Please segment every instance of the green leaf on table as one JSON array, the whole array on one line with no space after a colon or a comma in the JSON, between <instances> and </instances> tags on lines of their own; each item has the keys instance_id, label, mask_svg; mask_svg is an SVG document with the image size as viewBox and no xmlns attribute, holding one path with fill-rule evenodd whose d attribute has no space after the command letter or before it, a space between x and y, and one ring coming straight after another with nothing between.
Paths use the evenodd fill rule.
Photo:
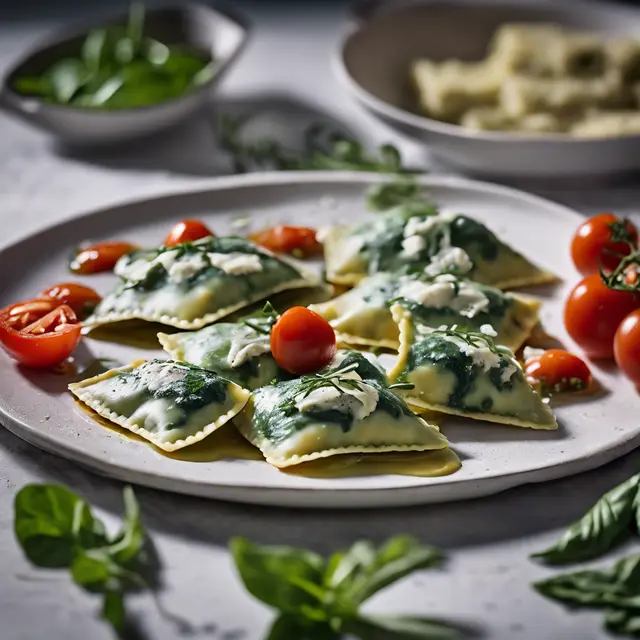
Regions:
<instances>
[{"instance_id":1,"label":"green leaf on table","mask_svg":"<svg viewBox=\"0 0 640 640\"><path fill-rule=\"evenodd\" d=\"M27 485L17 493L14 503L14 529L16 537L27 557L36 566L53 568L70 566L79 548L93 548L104 544L106 539L104 526L99 520L95 519L87 503L65 487L58 485Z\"/></svg>"},{"instance_id":2,"label":"green leaf on table","mask_svg":"<svg viewBox=\"0 0 640 640\"><path fill-rule=\"evenodd\" d=\"M340 634L335 631L325 623L314 623L302 618L286 614L277 617L270 629L266 640L339 640Z\"/></svg>"},{"instance_id":3,"label":"green leaf on table","mask_svg":"<svg viewBox=\"0 0 640 640\"><path fill-rule=\"evenodd\" d=\"M624 541L632 532L632 525L637 517L640 473L605 494L595 504L581 519L574 523L552 547L533 555L548 564L558 565L571 563L598 557Z\"/></svg>"},{"instance_id":4,"label":"green leaf on table","mask_svg":"<svg viewBox=\"0 0 640 640\"><path fill-rule=\"evenodd\" d=\"M122 632L126 625L127 616L122 592L114 591L107 591L104 596L101 614L102 619L111 625L118 633Z\"/></svg>"},{"instance_id":5,"label":"green leaf on table","mask_svg":"<svg viewBox=\"0 0 640 640\"><path fill-rule=\"evenodd\" d=\"M131 487L127 486L123 491L124 509L124 518L122 526L114 541L111 545L109 549L110 554L121 564L126 564L132 561L141 551L145 543L146 535L140 516L140 508L134 493Z\"/></svg>"},{"instance_id":6,"label":"green leaf on table","mask_svg":"<svg viewBox=\"0 0 640 640\"><path fill-rule=\"evenodd\" d=\"M31 95L45 97L50 97L53 93L53 87L50 78L46 76L22 76L16 78L12 84L13 88L18 92L25 95Z\"/></svg>"},{"instance_id":7,"label":"green leaf on table","mask_svg":"<svg viewBox=\"0 0 640 640\"><path fill-rule=\"evenodd\" d=\"M535 583L534 588L544 596L575 606L600 607L615 607L625 609L637 609L640 613L640 553L619 560L610 570L586 570L560 575Z\"/></svg>"},{"instance_id":8,"label":"green leaf on table","mask_svg":"<svg viewBox=\"0 0 640 640\"><path fill-rule=\"evenodd\" d=\"M631 637L640 637L640 612L636 611L631 611L619 609L609 609L605 611L605 628L610 632L616 635Z\"/></svg>"},{"instance_id":9,"label":"green leaf on table","mask_svg":"<svg viewBox=\"0 0 640 640\"><path fill-rule=\"evenodd\" d=\"M458 628L441 621L412 616L359 615L356 619L346 622L345 631L364 640L454 640L463 636Z\"/></svg>"},{"instance_id":10,"label":"green leaf on table","mask_svg":"<svg viewBox=\"0 0 640 640\"><path fill-rule=\"evenodd\" d=\"M357 606L363 603L381 590L416 571L439 565L443 559L442 553L432 547L423 545L410 536L396 536L383 545L371 559L358 565L348 581L344 583L340 591L348 602L353 603Z\"/></svg>"},{"instance_id":11,"label":"green leaf on table","mask_svg":"<svg viewBox=\"0 0 640 640\"><path fill-rule=\"evenodd\" d=\"M96 73L100 69L103 59L107 42L107 31L104 29L96 29L89 32L81 48L81 58L89 72Z\"/></svg>"},{"instance_id":12,"label":"green leaf on table","mask_svg":"<svg viewBox=\"0 0 640 640\"><path fill-rule=\"evenodd\" d=\"M322 557L310 551L279 546L262 547L242 538L235 538L230 541L230 550L241 578L249 593L266 604L285 613L299 613L304 606L313 609L319 606L319 599L325 562Z\"/></svg>"}]
</instances>

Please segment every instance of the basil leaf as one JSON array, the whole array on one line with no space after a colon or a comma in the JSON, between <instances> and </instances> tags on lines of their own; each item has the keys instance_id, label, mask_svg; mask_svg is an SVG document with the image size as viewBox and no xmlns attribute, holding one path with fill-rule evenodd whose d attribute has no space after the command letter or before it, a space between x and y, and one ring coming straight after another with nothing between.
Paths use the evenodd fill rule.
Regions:
<instances>
[{"instance_id":1,"label":"basil leaf","mask_svg":"<svg viewBox=\"0 0 640 640\"><path fill-rule=\"evenodd\" d=\"M89 32L81 48L81 58L88 70L95 74L100 68L107 41L107 31L104 29L97 29Z\"/></svg>"},{"instance_id":2,"label":"basil leaf","mask_svg":"<svg viewBox=\"0 0 640 640\"><path fill-rule=\"evenodd\" d=\"M622 635L632 637L640 637L640 613L616 609L610 609L605 612L605 626L608 631L617 635Z\"/></svg>"},{"instance_id":3,"label":"basil leaf","mask_svg":"<svg viewBox=\"0 0 640 640\"><path fill-rule=\"evenodd\" d=\"M33 95L47 97L51 97L53 93L53 89L51 81L47 76L24 76L16 78L13 82L13 88L18 92L25 95Z\"/></svg>"},{"instance_id":4,"label":"basil leaf","mask_svg":"<svg viewBox=\"0 0 640 640\"><path fill-rule=\"evenodd\" d=\"M276 619L271 627L266 640L339 640L340 636L337 632L333 630L325 623L310 623L303 619L293 616L284 614L280 616Z\"/></svg>"},{"instance_id":5,"label":"basil leaf","mask_svg":"<svg viewBox=\"0 0 640 640\"><path fill-rule=\"evenodd\" d=\"M420 617L408 616L396 616L366 615L346 622L344 630L364 640L452 640L462 637L461 631L455 627L444 622Z\"/></svg>"},{"instance_id":6,"label":"basil leaf","mask_svg":"<svg viewBox=\"0 0 640 640\"><path fill-rule=\"evenodd\" d=\"M68 104L79 90L89 79L89 73L81 60L72 58L63 59L53 64L46 74L51 84L53 96L58 103Z\"/></svg>"},{"instance_id":7,"label":"basil leaf","mask_svg":"<svg viewBox=\"0 0 640 640\"><path fill-rule=\"evenodd\" d=\"M415 571L440 564L443 559L442 553L431 547L422 545L411 536L398 536L389 540L378 552L373 564L362 568L361 575L354 578L350 586L346 589L345 596L349 602L353 602L356 606L361 604L381 590Z\"/></svg>"},{"instance_id":8,"label":"basil leaf","mask_svg":"<svg viewBox=\"0 0 640 640\"><path fill-rule=\"evenodd\" d=\"M556 544L544 551L533 555L549 564L558 565L576 562L600 556L625 540L630 534L634 516L639 517L634 511L637 504L639 489L640 473L613 489L600 498L592 508L578 521L569 528Z\"/></svg>"},{"instance_id":9,"label":"basil leaf","mask_svg":"<svg viewBox=\"0 0 640 640\"><path fill-rule=\"evenodd\" d=\"M28 559L37 566L52 568L70 566L78 548L90 548L102 545L106 540L104 527L100 521L94 518L88 504L65 487L56 485L28 485L17 493L14 503L14 529L16 537Z\"/></svg>"},{"instance_id":10,"label":"basil leaf","mask_svg":"<svg viewBox=\"0 0 640 640\"><path fill-rule=\"evenodd\" d=\"M278 609L284 613L299 613L302 607L321 608L317 597L309 592L308 585L321 585L325 566L325 560L318 555L309 551L285 547L258 546L243 538L235 538L230 541L230 550L241 578L248 591L255 597L268 605Z\"/></svg>"},{"instance_id":11,"label":"basil leaf","mask_svg":"<svg viewBox=\"0 0 640 640\"><path fill-rule=\"evenodd\" d=\"M119 564L126 564L132 561L141 551L145 543L145 533L140 516L140 508L134 493L130 486L126 486L123 491L124 509L124 519L121 529L114 542L109 548L109 552Z\"/></svg>"},{"instance_id":12,"label":"basil leaf","mask_svg":"<svg viewBox=\"0 0 640 640\"><path fill-rule=\"evenodd\" d=\"M533 584L534 588L547 597L569 604L580 606L599 607L612 606L625 609L640 609L640 553L622 559L615 564L611 570L585 570L561 575Z\"/></svg>"},{"instance_id":13,"label":"basil leaf","mask_svg":"<svg viewBox=\"0 0 640 640\"><path fill-rule=\"evenodd\" d=\"M124 630L127 619L123 596L121 592L113 591L107 591L104 596L103 605L101 615L102 619L109 623L119 634Z\"/></svg>"},{"instance_id":14,"label":"basil leaf","mask_svg":"<svg viewBox=\"0 0 640 640\"><path fill-rule=\"evenodd\" d=\"M327 569L324 580L325 584L332 589L337 589L349 581L352 581L356 571L371 568L375 562L376 558L376 551L374 545L367 541L361 541L355 543L348 551L335 553L329 560Z\"/></svg>"}]
</instances>

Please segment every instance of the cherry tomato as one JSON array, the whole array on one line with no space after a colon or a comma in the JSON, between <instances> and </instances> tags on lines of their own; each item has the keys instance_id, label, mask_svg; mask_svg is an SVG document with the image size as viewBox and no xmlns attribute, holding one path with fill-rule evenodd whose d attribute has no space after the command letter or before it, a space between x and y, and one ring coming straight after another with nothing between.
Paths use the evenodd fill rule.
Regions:
<instances>
[{"instance_id":1,"label":"cherry tomato","mask_svg":"<svg viewBox=\"0 0 640 640\"><path fill-rule=\"evenodd\" d=\"M126 242L103 242L79 250L69 267L72 272L80 274L92 274L112 270L119 259L123 256L137 249L137 246Z\"/></svg>"},{"instance_id":2,"label":"cherry tomato","mask_svg":"<svg viewBox=\"0 0 640 640\"><path fill-rule=\"evenodd\" d=\"M190 219L186 219L176 224L171 230L164 242L164 246L173 246L187 242L191 242L203 238L215 235L201 221Z\"/></svg>"},{"instance_id":3,"label":"cherry tomato","mask_svg":"<svg viewBox=\"0 0 640 640\"><path fill-rule=\"evenodd\" d=\"M566 302L564 320L567 331L579 346L592 358L613 358L614 336L619 325L626 316L640 306L640 299L631 292L614 290L607 287L597 273L584 278L571 292Z\"/></svg>"},{"instance_id":4,"label":"cherry tomato","mask_svg":"<svg viewBox=\"0 0 640 640\"><path fill-rule=\"evenodd\" d=\"M572 259L578 271L584 275L598 273L601 265L605 271L613 271L620 262L620 256L615 254L629 255L631 248L626 242L611 242L611 230L610 225L622 221L612 213L603 213L590 218L579 227L572 241L571 248ZM626 227L632 242L636 247L638 243L638 231L632 223L628 221Z\"/></svg>"},{"instance_id":5,"label":"cherry tomato","mask_svg":"<svg viewBox=\"0 0 640 640\"><path fill-rule=\"evenodd\" d=\"M536 356L527 360L524 367L527 377L543 384L546 389L555 392L580 390L589 386L591 379L591 373L584 361L577 356L567 351L559 349L550 349L540 356Z\"/></svg>"},{"instance_id":6,"label":"cherry tomato","mask_svg":"<svg viewBox=\"0 0 640 640\"><path fill-rule=\"evenodd\" d=\"M614 344L614 353L616 363L627 377L640 389L640 308L629 314L621 323L615 335Z\"/></svg>"},{"instance_id":7,"label":"cherry tomato","mask_svg":"<svg viewBox=\"0 0 640 640\"><path fill-rule=\"evenodd\" d=\"M7 326L18 331L33 323L58 307L60 303L51 299L34 299L14 304L0 311L2 315L3 320Z\"/></svg>"},{"instance_id":8,"label":"cherry tomato","mask_svg":"<svg viewBox=\"0 0 640 640\"><path fill-rule=\"evenodd\" d=\"M38 311L35 304L43 301L36 300L9 306L0 311L0 342L9 355L25 366L37 368L49 368L61 363L71 354L80 338L81 327L73 310L68 305L60 305L32 320L44 307ZM56 305L57 301L51 300L45 302ZM27 312L24 307L32 307Z\"/></svg>"},{"instance_id":9,"label":"cherry tomato","mask_svg":"<svg viewBox=\"0 0 640 640\"><path fill-rule=\"evenodd\" d=\"M279 225L251 235L249 239L257 244L277 253L284 253L293 255L304 258L321 255L323 249L322 244L316 239L316 232L313 228Z\"/></svg>"},{"instance_id":10,"label":"cherry tomato","mask_svg":"<svg viewBox=\"0 0 640 640\"><path fill-rule=\"evenodd\" d=\"M90 288L80 284L74 283L61 283L52 286L41 293L44 298L51 298L58 301L57 304L65 304L72 308L76 315L83 316L89 313L100 302L101 297L97 292Z\"/></svg>"},{"instance_id":11,"label":"cherry tomato","mask_svg":"<svg viewBox=\"0 0 640 640\"><path fill-rule=\"evenodd\" d=\"M635 285L638 281L639 277L639 273L637 267L632 266L626 270L624 276L625 283L630 286Z\"/></svg>"},{"instance_id":12,"label":"cherry tomato","mask_svg":"<svg viewBox=\"0 0 640 640\"><path fill-rule=\"evenodd\" d=\"M326 365L334 358L336 351L336 343L335 332L329 323L316 313L304 307L296 306L283 313L273 326L270 341L271 350L278 365L282 368L291 373L300 375L316 371Z\"/></svg>"}]
</instances>

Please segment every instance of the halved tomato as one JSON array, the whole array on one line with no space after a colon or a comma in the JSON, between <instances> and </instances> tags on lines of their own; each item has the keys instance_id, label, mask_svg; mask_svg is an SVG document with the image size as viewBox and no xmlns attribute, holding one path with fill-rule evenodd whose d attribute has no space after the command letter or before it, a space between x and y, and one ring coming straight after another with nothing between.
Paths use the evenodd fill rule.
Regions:
<instances>
[{"instance_id":1,"label":"halved tomato","mask_svg":"<svg viewBox=\"0 0 640 640\"><path fill-rule=\"evenodd\" d=\"M80 338L81 327L72 308L66 305L60 305L54 300L32 300L11 305L0 311L0 342L9 355L25 366L36 368L49 368L61 363L71 354Z\"/></svg>"},{"instance_id":2,"label":"halved tomato","mask_svg":"<svg viewBox=\"0 0 640 640\"><path fill-rule=\"evenodd\" d=\"M65 304L71 307L76 314L81 317L86 315L101 301L101 296L93 289L77 283L59 283L43 291L41 295L45 298L51 298L57 301L57 304Z\"/></svg>"}]
</instances>

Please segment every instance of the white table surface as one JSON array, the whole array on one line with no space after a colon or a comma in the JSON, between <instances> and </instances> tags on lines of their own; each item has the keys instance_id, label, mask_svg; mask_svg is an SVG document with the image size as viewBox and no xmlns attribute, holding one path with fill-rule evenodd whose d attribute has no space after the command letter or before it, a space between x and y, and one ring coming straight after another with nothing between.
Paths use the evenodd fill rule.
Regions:
<instances>
[{"instance_id":1,"label":"white table surface","mask_svg":"<svg viewBox=\"0 0 640 640\"><path fill-rule=\"evenodd\" d=\"M398 510L330 513L259 508L200 500L137 488L147 526L153 537L163 564L164 587L160 597L166 608L191 622L194 628L181 628L160 618L149 596L132 597L131 604L150 640L168 640L180 637L257 640L264 637L272 613L247 595L236 576L225 548L229 536L241 535L263 543L302 544L327 553L366 536L378 541L397 533L410 533L447 551L451 559L444 570L422 573L387 590L370 603L374 610L446 617L477 626L487 638L498 640L593 640L603 637L600 614L572 614L533 593L528 584L552 572L529 562L528 555L550 543L567 523L581 514L605 490L639 470L640 453L634 453L606 467L570 479L516 489L494 497L471 502ZM65 219L90 208L206 180L223 166L206 122L198 122L152 144L89 156L58 152L43 136L0 114L0 248L48 224ZM110 523L121 510L120 486L42 452L0 428L0 639L7 640L107 640L112 634L95 618L98 602L72 585L65 574L31 569L12 537L12 501L17 490L28 482L64 482L87 498ZM276 98L309 107L355 128L372 143L391 140L400 145L411 162L428 162L422 150L390 133L349 101L333 77L329 58L340 34L342 13L339 7L310 10L297 5L279 13L250 7L256 28L251 44L220 91L220 102L253 101L259 108ZM559 190L548 187L536 190L586 213L609 209L639 219L640 188L626 185L600 189L589 183ZM26 47L37 40L54 22L0 22L0 72Z\"/></svg>"}]
</instances>

